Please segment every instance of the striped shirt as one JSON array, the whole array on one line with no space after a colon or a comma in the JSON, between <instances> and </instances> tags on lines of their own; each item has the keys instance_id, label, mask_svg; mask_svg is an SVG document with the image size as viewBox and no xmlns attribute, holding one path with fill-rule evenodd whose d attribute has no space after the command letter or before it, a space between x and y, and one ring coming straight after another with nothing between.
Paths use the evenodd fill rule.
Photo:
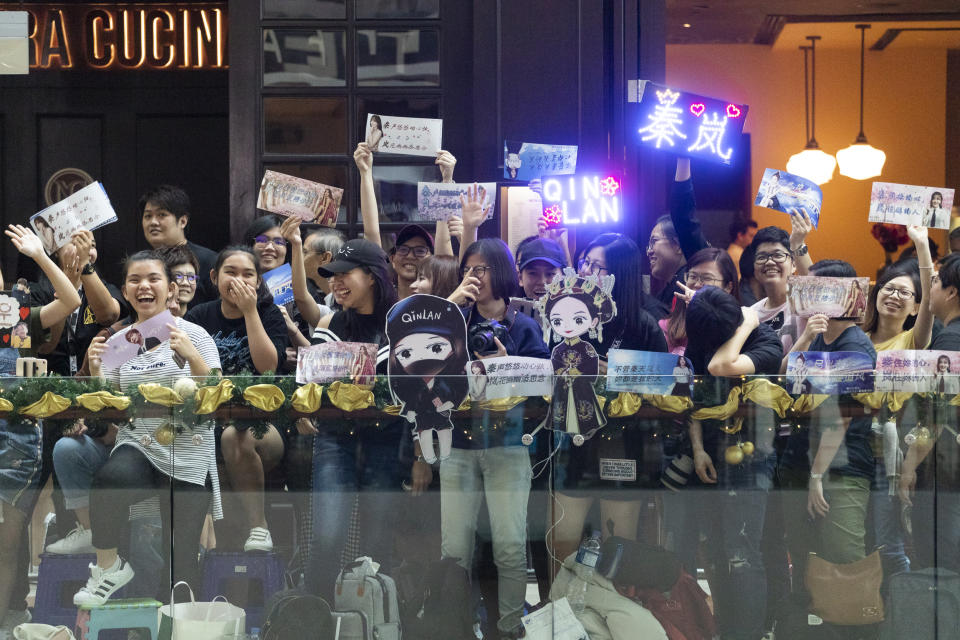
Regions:
<instances>
[{"instance_id":1,"label":"striped shirt","mask_svg":"<svg viewBox=\"0 0 960 640\"><path fill-rule=\"evenodd\" d=\"M122 425L119 430L114 451L123 446L132 446L142 452L156 469L178 480L204 486L209 476L213 489L213 516L221 519L222 511L216 463L213 430L201 426L196 431L186 430L176 435L172 445L160 445L153 434L157 429L172 420L165 418L135 418L130 425ZM175 363L168 339L156 348L132 358L117 368L103 368L104 379L125 391L145 383L156 383L171 388L177 379L193 374L188 368L182 369ZM210 369L219 369L221 365L217 348L213 340L204 329L181 318L176 318L177 327L186 333ZM118 332L122 334L131 327Z\"/></svg>"}]
</instances>

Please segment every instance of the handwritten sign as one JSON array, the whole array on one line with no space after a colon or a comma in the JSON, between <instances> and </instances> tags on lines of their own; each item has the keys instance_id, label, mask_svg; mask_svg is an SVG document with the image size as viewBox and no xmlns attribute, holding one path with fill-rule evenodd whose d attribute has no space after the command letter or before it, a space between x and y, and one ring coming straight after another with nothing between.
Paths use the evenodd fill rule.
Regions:
<instances>
[{"instance_id":1,"label":"handwritten sign","mask_svg":"<svg viewBox=\"0 0 960 640\"><path fill-rule=\"evenodd\" d=\"M349 377L354 384L372 385L376 371L377 345L372 343L329 342L309 347L301 347L298 352L296 380L301 385L309 382L326 383Z\"/></svg>"},{"instance_id":2,"label":"handwritten sign","mask_svg":"<svg viewBox=\"0 0 960 640\"><path fill-rule=\"evenodd\" d=\"M434 157L442 147L442 119L416 118L368 114L367 119L365 140L372 151L408 155Z\"/></svg>"},{"instance_id":3,"label":"handwritten sign","mask_svg":"<svg viewBox=\"0 0 960 640\"><path fill-rule=\"evenodd\" d=\"M578 174L570 176L550 176L542 178L542 189L543 215L551 225L564 226L580 226L617 224L621 221L622 202L620 193L621 179L615 175L592 174Z\"/></svg>"},{"instance_id":4,"label":"handwritten sign","mask_svg":"<svg viewBox=\"0 0 960 640\"><path fill-rule=\"evenodd\" d=\"M690 360L684 357L668 353L648 352L618 349L611 349L608 354L608 370L607 389L613 391L624 391L645 394L690 396L694 373Z\"/></svg>"},{"instance_id":5,"label":"handwritten sign","mask_svg":"<svg viewBox=\"0 0 960 640\"><path fill-rule=\"evenodd\" d=\"M64 199L31 216L30 224L40 238L47 253L52 254L71 241L72 234L79 229L94 230L117 220L117 216L101 183L93 182Z\"/></svg>"},{"instance_id":6,"label":"handwritten sign","mask_svg":"<svg viewBox=\"0 0 960 640\"><path fill-rule=\"evenodd\" d=\"M267 170L262 181L258 197L257 208L287 217L298 217L307 222L311 222L330 227L335 226L343 193L343 189L272 171Z\"/></svg>"},{"instance_id":7,"label":"handwritten sign","mask_svg":"<svg viewBox=\"0 0 960 640\"><path fill-rule=\"evenodd\" d=\"M585 640L589 637L582 624L574 614L566 597L548 603L543 607L521 618L527 640Z\"/></svg>"},{"instance_id":8,"label":"handwritten sign","mask_svg":"<svg viewBox=\"0 0 960 640\"><path fill-rule=\"evenodd\" d=\"M577 145L559 145L522 142L504 141L504 172L503 177L507 179L527 181L537 179L544 175L554 175L573 174L576 170L578 149Z\"/></svg>"},{"instance_id":9,"label":"handwritten sign","mask_svg":"<svg viewBox=\"0 0 960 640\"><path fill-rule=\"evenodd\" d=\"M552 394L553 372L552 364L549 360L536 358L506 356L468 362L467 368L470 397L475 402L522 396L548 396Z\"/></svg>"},{"instance_id":10,"label":"handwritten sign","mask_svg":"<svg viewBox=\"0 0 960 640\"><path fill-rule=\"evenodd\" d=\"M599 475L602 480L621 481L636 481L636 460L630 459L621 459L599 458Z\"/></svg>"},{"instance_id":11,"label":"handwritten sign","mask_svg":"<svg viewBox=\"0 0 960 640\"><path fill-rule=\"evenodd\" d=\"M791 312L798 317L810 317L817 314L824 314L831 318L841 318L862 321L866 311L869 288L869 278L840 278L809 276L789 276L788 281L788 296Z\"/></svg>"},{"instance_id":12,"label":"handwritten sign","mask_svg":"<svg viewBox=\"0 0 960 640\"><path fill-rule=\"evenodd\" d=\"M728 165L732 165L736 161L735 146L742 132L748 109L747 105L716 99L672 88L646 80L628 82L628 102L638 102L637 117L634 123L636 133L635 140L644 146L659 150L665 150L680 155L699 158Z\"/></svg>"},{"instance_id":13,"label":"handwritten sign","mask_svg":"<svg viewBox=\"0 0 960 640\"><path fill-rule=\"evenodd\" d=\"M263 274L263 278L273 297L274 303L278 305L285 305L293 301L294 297L292 287L292 272L290 264L284 264Z\"/></svg>"},{"instance_id":14,"label":"handwritten sign","mask_svg":"<svg viewBox=\"0 0 960 640\"><path fill-rule=\"evenodd\" d=\"M0 291L0 347L8 347L26 349L31 348L31 338L29 333L30 317L29 296L21 291Z\"/></svg>"},{"instance_id":15,"label":"handwritten sign","mask_svg":"<svg viewBox=\"0 0 960 640\"><path fill-rule=\"evenodd\" d=\"M418 182L418 206L416 215L411 218L417 221L429 221L446 220L452 215L460 215L461 206L460 201L460 195L466 196L467 192L473 188L474 183L442 183ZM490 206L490 212L486 219L492 218L493 205L496 197L496 182L477 183L478 193L483 208Z\"/></svg>"},{"instance_id":16,"label":"handwritten sign","mask_svg":"<svg viewBox=\"0 0 960 640\"><path fill-rule=\"evenodd\" d=\"M813 223L814 227L818 226L823 197L821 188L815 183L803 177L783 171L767 168L764 173L755 201L754 205L790 214L792 209L804 209Z\"/></svg>"},{"instance_id":17,"label":"handwritten sign","mask_svg":"<svg viewBox=\"0 0 960 640\"><path fill-rule=\"evenodd\" d=\"M916 225L944 229L949 228L950 216L954 198L954 190L946 188L918 186L879 182L874 182L872 186L870 208L868 220L872 222L881 222L905 225Z\"/></svg>"},{"instance_id":18,"label":"handwritten sign","mask_svg":"<svg viewBox=\"0 0 960 640\"><path fill-rule=\"evenodd\" d=\"M874 364L871 355L861 352L808 352L798 351L789 353L787 372L788 390L794 394L840 394L874 391Z\"/></svg>"},{"instance_id":19,"label":"handwritten sign","mask_svg":"<svg viewBox=\"0 0 960 640\"><path fill-rule=\"evenodd\" d=\"M106 343L106 350L102 357L102 366L106 369L113 369L118 368L128 361L158 346L170 338L170 330L168 324L176 324L175 319L169 311L165 311L143 322L114 334Z\"/></svg>"},{"instance_id":20,"label":"handwritten sign","mask_svg":"<svg viewBox=\"0 0 960 640\"><path fill-rule=\"evenodd\" d=\"M923 350L898 350L894 351L881 351L877 355L876 391L927 392L950 394L960 393L960 352Z\"/></svg>"}]
</instances>

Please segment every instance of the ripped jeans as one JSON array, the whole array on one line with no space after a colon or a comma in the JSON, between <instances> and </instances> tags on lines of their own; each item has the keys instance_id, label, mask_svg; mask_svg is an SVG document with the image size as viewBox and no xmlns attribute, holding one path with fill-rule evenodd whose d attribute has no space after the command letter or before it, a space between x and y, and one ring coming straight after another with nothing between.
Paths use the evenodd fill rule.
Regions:
<instances>
[{"instance_id":1,"label":"ripped jeans","mask_svg":"<svg viewBox=\"0 0 960 640\"><path fill-rule=\"evenodd\" d=\"M761 543L767 498L771 483L773 464L772 454L764 455L759 451L739 465L717 464L718 482L716 491L704 491L704 520L706 524L708 561L711 566L711 588L721 637L725 640L741 638L755 640L764 634L767 600L767 584L761 549Z\"/></svg>"}]
</instances>

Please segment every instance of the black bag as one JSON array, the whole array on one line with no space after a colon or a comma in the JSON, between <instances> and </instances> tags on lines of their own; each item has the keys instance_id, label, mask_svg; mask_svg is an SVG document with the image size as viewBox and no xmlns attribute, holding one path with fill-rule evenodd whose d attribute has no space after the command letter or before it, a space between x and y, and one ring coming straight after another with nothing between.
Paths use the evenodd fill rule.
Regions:
<instances>
[{"instance_id":1,"label":"black bag","mask_svg":"<svg viewBox=\"0 0 960 640\"><path fill-rule=\"evenodd\" d=\"M322 598L305 593L298 589L287 589L277 593L270 599L265 607L265 620L259 636L261 640L332 640L334 629L330 605Z\"/></svg>"},{"instance_id":2,"label":"black bag","mask_svg":"<svg viewBox=\"0 0 960 640\"><path fill-rule=\"evenodd\" d=\"M960 575L945 569L926 569L918 571L897 574L890 577L889 586L887 618L881 629L881 639L886 640L898 640L905 637L914 640L937 640L954 636L960 628Z\"/></svg>"},{"instance_id":3,"label":"black bag","mask_svg":"<svg viewBox=\"0 0 960 640\"><path fill-rule=\"evenodd\" d=\"M474 640L473 626L474 620L472 590L468 572L458 565L456 558L446 558L426 566L421 564L406 564L393 570L393 577L396 584L400 613L401 628L405 637L420 640Z\"/></svg>"},{"instance_id":4,"label":"black bag","mask_svg":"<svg viewBox=\"0 0 960 640\"><path fill-rule=\"evenodd\" d=\"M681 565L675 554L662 548L616 536L612 536L603 541L596 567L597 572L618 586L631 586L641 589L654 589L661 592L669 591L680 577Z\"/></svg>"}]
</instances>

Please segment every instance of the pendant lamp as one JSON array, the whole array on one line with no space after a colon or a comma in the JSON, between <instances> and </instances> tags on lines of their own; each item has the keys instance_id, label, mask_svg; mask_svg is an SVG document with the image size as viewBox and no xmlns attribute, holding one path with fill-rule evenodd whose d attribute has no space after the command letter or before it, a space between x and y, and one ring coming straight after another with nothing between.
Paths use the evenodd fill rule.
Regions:
<instances>
[{"instance_id":1,"label":"pendant lamp","mask_svg":"<svg viewBox=\"0 0 960 640\"><path fill-rule=\"evenodd\" d=\"M815 43L821 36L806 36L811 43L809 47L801 47L804 53L805 116L805 124L807 128L808 140L804 150L791 156L786 167L788 172L804 177L820 185L831 180L836 166L836 160L833 156L822 151L815 138ZM807 59L809 51L811 65L809 97L808 101ZM809 110L806 109L809 101Z\"/></svg>"},{"instance_id":2,"label":"pendant lamp","mask_svg":"<svg viewBox=\"0 0 960 640\"><path fill-rule=\"evenodd\" d=\"M861 31L860 100L860 129L854 144L837 152L837 158L840 174L858 180L864 180L875 177L880 176L886 157L885 152L868 144L863 128L864 88L864 70L865 30L871 26L867 24L858 24L854 26Z\"/></svg>"}]
</instances>

